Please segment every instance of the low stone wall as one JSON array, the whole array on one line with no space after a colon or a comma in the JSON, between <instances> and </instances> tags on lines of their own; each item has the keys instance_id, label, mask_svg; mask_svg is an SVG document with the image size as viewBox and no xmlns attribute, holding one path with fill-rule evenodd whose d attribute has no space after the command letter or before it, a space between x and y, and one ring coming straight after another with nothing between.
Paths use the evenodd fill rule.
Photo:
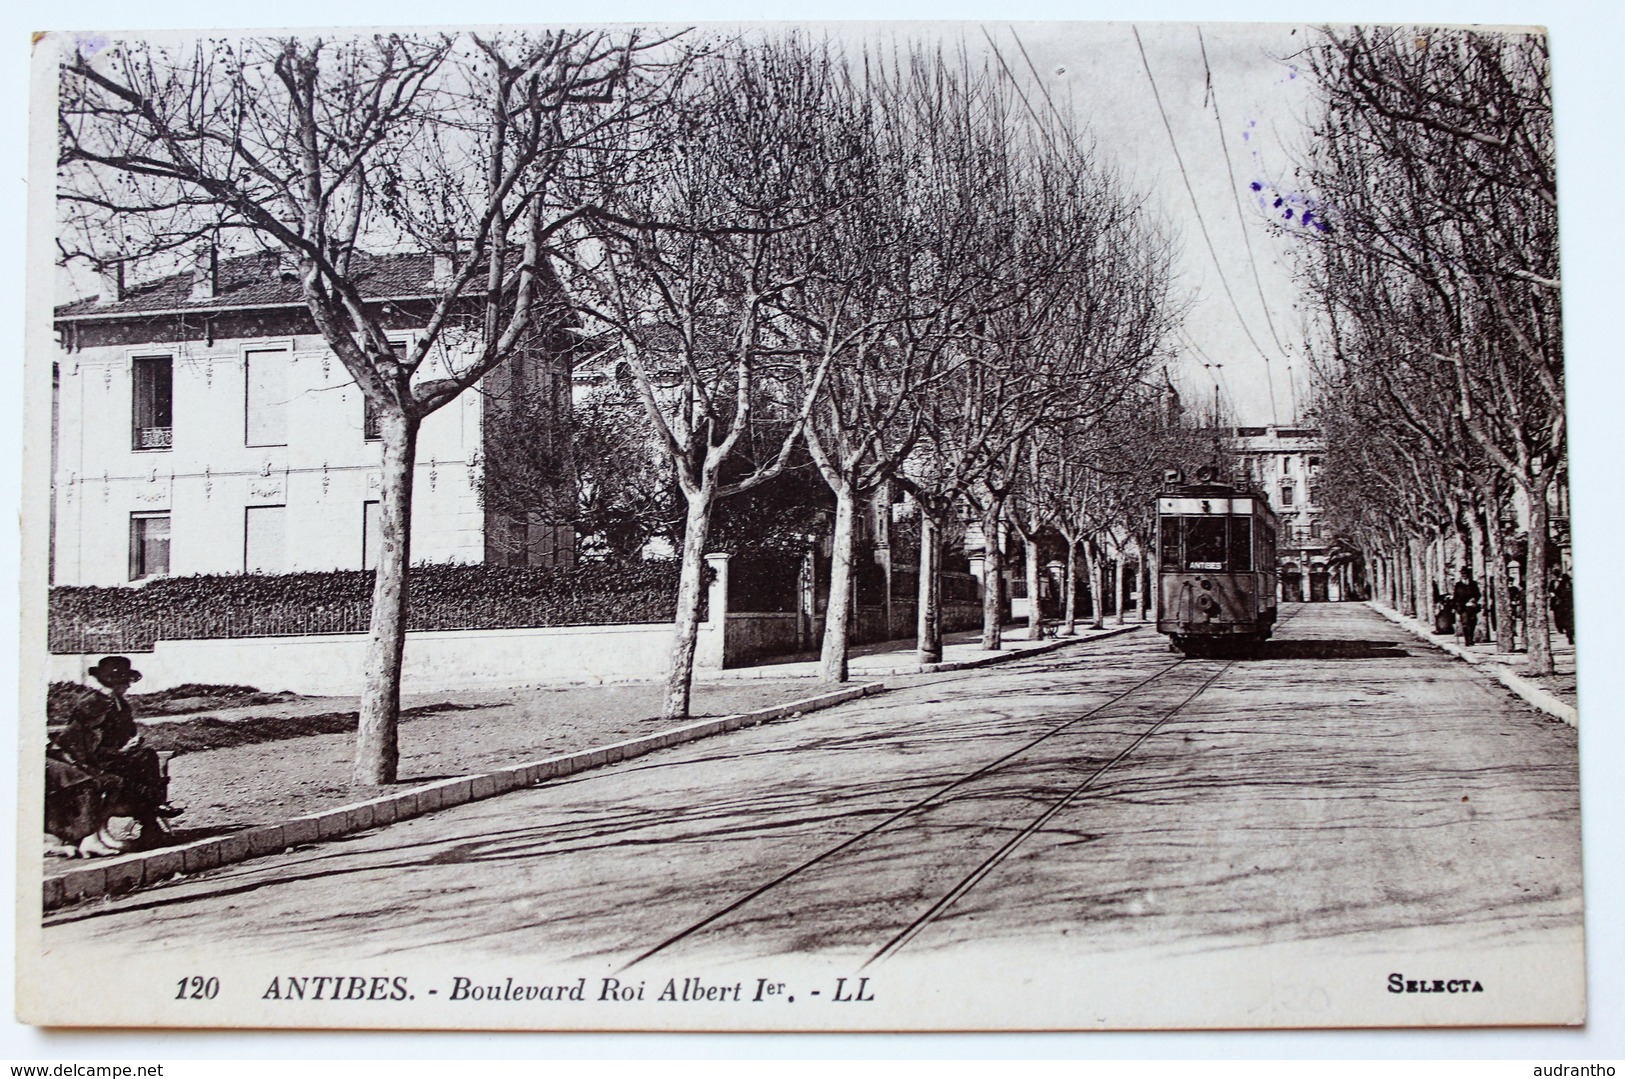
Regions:
<instances>
[{"instance_id":1,"label":"low stone wall","mask_svg":"<svg viewBox=\"0 0 1625 1079\"><path fill-rule=\"evenodd\" d=\"M949 602L943 604L942 625L944 632L949 632L982 627L983 621L983 610L980 603Z\"/></svg>"},{"instance_id":2,"label":"low stone wall","mask_svg":"<svg viewBox=\"0 0 1625 1079\"><path fill-rule=\"evenodd\" d=\"M795 612L731 613L726 618L721 666L730 668L745 665L761 659L801 652L804 643L801 634L801 616Z\"/></svg>"},{"instance_id":3,"label":"low stone wall","mask_svg":"<svg viewBox=\"0 0 1625 1079\"><path fill-rule=\"evenodd\" d=\"M406 633L402 692L434 692L462 688L661 680L668 676L675 629L671 622L488 630L416 631ZM187 683L250 685L265 691L288 691L311 695L356 695L364 683L367 637L365 633L156 641L152 652L131 654L135 667L143 672L140 691L152 692ZM697 668L721 669L725 661L723 625L727 623L727 555L707 557L715 574L709 593L709 620L700 625L695 659ZM51 681L87 682L86 670L100 658L100 654L49 655L47 674Z\"/></svg>"},{"instance_id":4,"label":"low stone wall","mask_svg":"<svg viewBox=\"0 0 1625 1079\"><path fill-rule=\"evenodd\" d=\"M674 629L669 623L408 633L403 666L403 692L438 692L446 689L543 683L590 683L661 679L668 671ZM266 691L285 691L314 695L354 695L363 684L367 637L363 634L158 641L153 652L131 656L143 676L139 689L149 692L187 683L251 685ZM48 676L54 681L86 681L85 672L100 655L52 656ZM699 663L721 651L709 638L720 637L713 622L701 626Z\"/></svg>"},{"instance_id":5,"label":"low stone wall","mask_svg":"<svg viewBox=\"0 0 1625 1079\"><path fill-rule=\"evenodd\" d=\"M423 693L462 688L662 680L668 675L674 628L667 623L490 630L409 631L403 665L403 692ZM151 653L132 653L133 664L144 673L139 690L147 693L186 683L250 685L265 691L288 691L311 695L357 695L364 681L366 633L157 641ZM710 620L701 624L696 651L696 667L711 670L741 666L819 646L822 625L816 626L810 641L802 640L798 614L727 611L728 555L708 556L714 572L709 598ZM886 626L884 608L864 606L856 610L854 644L912 637L914 629L913 603L895 604L891 628ZM48 678L53 681L87 682L86 672L103 653L48 656ZM980 604L945 602L942 628L950 631L981 626Z\"/></svg>"}]
</instances>

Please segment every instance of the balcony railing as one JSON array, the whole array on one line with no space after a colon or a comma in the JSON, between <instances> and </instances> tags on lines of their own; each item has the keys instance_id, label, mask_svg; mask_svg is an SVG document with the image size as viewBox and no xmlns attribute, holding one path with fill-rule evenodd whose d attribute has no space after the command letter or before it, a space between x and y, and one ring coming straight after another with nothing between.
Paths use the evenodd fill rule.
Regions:
<instances>
[{"instance_id":1,"label":"balcony railing","mask_svg":"<svg viewBox=\"0 0 1625 1079\"><path fill-rule=\"evenodd\" d=\"M134 431L134 449L141 450L172 449L172 427L136 427Z\"/></svg>"}]
</instances>

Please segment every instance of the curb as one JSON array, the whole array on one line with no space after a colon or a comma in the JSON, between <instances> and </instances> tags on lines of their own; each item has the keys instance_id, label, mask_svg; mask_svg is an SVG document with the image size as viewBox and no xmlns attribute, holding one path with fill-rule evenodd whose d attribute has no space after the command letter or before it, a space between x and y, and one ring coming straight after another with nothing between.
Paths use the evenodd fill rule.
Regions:
<instances>
[{"instance_id":1,"label":"curb","mask_svg":"<svg viewBox=\"0 0 1625 1079\"><path fill-rule=\"evenodd\" d=\"M865 672L880 675L903 675L946 672L979 668L1015 660L1023 657L1047 654L1069 645L1096 641L1136 631L1140 628L1140 623L1115 628L1090 635L1059 638L1035 646L992 653L986 656L968 660L913 665Z\"/></svg>"},{"instance_id":2,"label":"curb","mask_svg":"<svg viewBox=\"0 0 1625 1079\"><path fill-rule=\"evenodd\" d=\"M1153 623L1130 623L1093 634L1053 639L1036 646L1015 648L988 653L973 659L924 664L916 663L902 664L886 667L861 667L849 663L849 669L852 677L879 678L969 670L1030 656L1045 654L1068 645L1095 641L1131 632ZM732 668L708 679L710 683L751 680L817 678L819 674L816 669L803 673L790 674L773 670L773 664L758 667Z\"/></svg>"},{"instance_id":3,"label":"curb","mask_svg":"<svg viewBox=\"0 0 1625 1079\"><path fill-rule=\"evenodd\" d=\"M457 777L270 825L263 825L186 844L75 867L42 882L43 911L50 911L78 902L126 893L187 875L382 826L562 778L661 749L791 716L825 709L887 690L885 682L868 682L746 713L696 722L620 742L488 772ZM1132 624L1087 636L1070 637L966 660L853 672L858 677L947 672L980 668L1135 631L1141 624Z\"/></svg>"},{"instance_id":4,"label":"curb","mask_svg":"<svg viewBox=\"0 0 1625 1079\"><path fill-rule=\"evenodd\" d=\"M1367 606L1428 643L1467 662L1481 671L1492 676L1515 695L1537 709L1555 717L1577 730L1579 723L1577 709L1501 665L1484 661L1460 645L1448 640L1439 640L1436 635L1426 632L1423 624L1368 599Z\"/></svg>"},{"instance_id":5,"label":"curb","mask_svg":"<svg viewBox=\"0 0 1625 1079\"><path fill-rule=\"evenodd\" d=\"M669 747L791 716L821 710L885 691L884 683L865 683L750 712L697 722L616 743L492 771L445 780L285 821L72 869L43 881L42 910L49 911L77 902L125 893L182 876L389 824L572 775Z\"/></svg>"}]
</instances>

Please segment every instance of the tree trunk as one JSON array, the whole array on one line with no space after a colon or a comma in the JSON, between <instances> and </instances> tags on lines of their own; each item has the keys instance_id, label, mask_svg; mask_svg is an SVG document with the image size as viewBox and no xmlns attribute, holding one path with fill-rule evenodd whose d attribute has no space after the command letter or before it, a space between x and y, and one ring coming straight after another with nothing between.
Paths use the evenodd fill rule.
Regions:
<instances>
[{"instance_id":1,"label":"tree trunk","mask_svg":"<svg viewBox=\"0 0 1625 1079\"><path fill-rule=\"evenodd\" d=\"M941 527L935 516L927 511L922 501L920 509L920 527L917 638L917 660L921 665L941 662L943 656L941 578Z\"/></svg>"},{"instance_id":2,"label":"tree trunk","mask_svg":"<svg viewBox=\"0 0 1625 1079\"><path fill-rule=\"evenodd\" d=\"M1402 598L1403 604L1402 613L1413 618L1418 617L1418 608L1416 599L1418 591L1418 575L1416 541L1414 535L1405 539L1403 543L1403 567L1405 574L1405 586Z\"/></svg>"},{"instance_id":3,"label":"tree trunk","mask_svg":"<svg viewBox=\"0 0 1625 1079\"><path fill-rule=\"evenodd\" d=\"M396 408L381 409L379 424L382 447L380 537L363 697L361 702L353 780L359 785L378 786L396 782L399 758L398 737L401 680L408 598L408 570L410 563L410 516L418 421Z\"/></svg>"},{"instance_id":4,"label":"tree trunk","mask_svg":"<svg viewBox=\"0 0 1625 1079\"><path fill-rule=\"evenodd\" d=\"M704 589L705 550L715 501L714 487L707 481L697 493L684 492L688 499L676 610L674 643L663 710L665 719L680 719L689 717L694 664L700 620L700 607Z\"/></svg>"},{"instance_id":5,"label":"tree trunk","mask_svg":"<svg viewBox=\"0 0 1625 1079\"><path fill-rule=\"evenodd\" d=\"M1551 473L1538 476L1528 489L1529 506L1529 526L1526 580L1524 586L1525 633L1529 673L1538 675L1551 674L1554 668L1550 637L1550 612L1548 604L1548 581L1547 548L1549 528L1549 509L1547 498Z\"/></svg>"},{"instance_id":6,"label":"tree trunk","mask_svg":"<svg viewBox=\"0 0 1625 1079\"><path fill-rule=\"evenodd\" d=\"M1477 568L1479 581L1488 581L1497 611L1510 609L1511 588L1505 552L1505 538L1500 531L1498 501L1493 487L1487 490L1481 488L1480 497L1486 502L1486 509L1473 511L1472 519L1475 530L1482 533L1482 565ZM1502 621L1497 627L1495 641L1497 653L1513 653L1518 647L1517 635L1508 622Z\"/></svg>"},{"instance_id":7,"label":"tree trunk","mask_svg":"<svg viewBox=\"0 0 1625 1079\"><path fill-rule=\"evenodd\" d=\"M1447 570L1444 532L1440 532L1429 545L1427 553L1427 568L1429 579L1427 594L1429 601L1426 622L1431 626L1436 624L1438 605L1435 597L1449 593L1451 585Z\"/></svg>"},{"instance_id":8,"label":"tree trunk","mask_svg":"<svg viewBox=\"0 0 1625 1079\"><path fill-rule=\"evenodd\" d=\"M1076 617L1075 613L1077 580L1076 564L1077 550L1077 538L1075 534L1063 533L1066 545L1064 589L1063 624L1060 633L1064 636L1076 636Z\"/></svg>"},{"instance_id":9,"label":"tree trunk","mask_svg":"<svg viewBox=\"0 0 1625 1079\"><path fill-rule=\"evenodd\" d=\"M1102 576L1099 557L1093 540L1085 538L1083 547L1090 592L1090 610L1091 628L1102 629L1104 622Z\"/></svg>"},{"instance_id":10,"label":"tree trunk","mask_svg":"<svg viewBox=\"0 0 1625 1079\"><path fill-rule=\"evenodd\" d=\"M836 505L832 546L829 589L820 664L823 679L832 682L847 682L850 639L849 624L853 610L852 599L854 528L857 502L856 495L849 486L843 484L834 490Z\"/></svg>"},{"instance_id":11,"label":"tree trunk","mask_svg":"<svg viewBox=\"0 0 1625 1079\"><path fill-rule=\"evenodd\" d=\"M1122 546L1114 541L1113 545L1117 556L1114 572L1114 591L1116 610L1114 622L1120 626L1125 624L1125 610L1127 599L1127 590L1126 585L1127 569L1126 560Z\"/></svg>"},{"instance_id":12,"label":"tree trunk","mask_svg":"<svg viewBox=\"0 0 1625 1079\"><path fill-rule=\"evenodd\" d=\"M1155 599L1155 581L1150 560L1146 552L1153 550L1154 541L1142 537L1138 545L1141 553L1138 561L1139 587L1140 591L1139 614L1142 623L1147 621Z\"/></svg>"},{"instance_id":13,"label":"tree trunk","mask_svg":"<svg viewBox=\"0 0 1625 1079\"><path fill-rule=\"evenodd\" d=\"M1024 551L1026 562L1025 573L1028 595L1029 612L1026 633L1026 640L1040 640L1043 635L1042 605L1040 601L1041 587L1041 567L1039 563L1039 545L1035 534L1031 537L1023 536Z\"/></svg>"},{"instance_id":14,"label":"tree trunk","mask_svg":"<svg viewBox=\"0 0 1625 1079\"><path fill-rule=\"evenodd\" d=\"M1418 618L1431 627L1434 623L1435 610L1434 596L1438 587L1435 565L1434 549L1435 543L1424 535L1418 547L1418 572L1426 584L1418 589Z\"/></svg>"},{"instance_id":15,"label":"tree trunk","mask_svg":"<svg viewBox=\"0 0 1625 1079\"><path fill-rule=\"evenodd\" d=\"M999 651L1002 646L1002 619L1001 604L1004 567L1000 539L1000 521L1002 514L1002 500L990 499L988 508L984 510L981 521L984 537L984 569L982 650Z\"/></svg>"}]
</instances>

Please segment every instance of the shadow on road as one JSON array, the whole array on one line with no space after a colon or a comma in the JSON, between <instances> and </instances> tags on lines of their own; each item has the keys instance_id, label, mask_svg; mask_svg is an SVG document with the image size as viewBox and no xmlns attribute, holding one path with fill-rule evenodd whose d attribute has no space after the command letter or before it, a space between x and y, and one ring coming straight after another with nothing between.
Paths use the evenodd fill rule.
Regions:
<instances>
[{"instance_id":1,"label":"shadow on road","mask_svg":"<svg viewBox=\"0 0 1625 1079\"><path fill-rule=\"evenodd\" d=\"M1294 640L1266 641L1255 657L1262 660L1289 659L1349 660L1364 659L1402 658L1411 655L1397 643L1386 641L1330 639L1302 639Z\"/></svg>"}]
</instances>

